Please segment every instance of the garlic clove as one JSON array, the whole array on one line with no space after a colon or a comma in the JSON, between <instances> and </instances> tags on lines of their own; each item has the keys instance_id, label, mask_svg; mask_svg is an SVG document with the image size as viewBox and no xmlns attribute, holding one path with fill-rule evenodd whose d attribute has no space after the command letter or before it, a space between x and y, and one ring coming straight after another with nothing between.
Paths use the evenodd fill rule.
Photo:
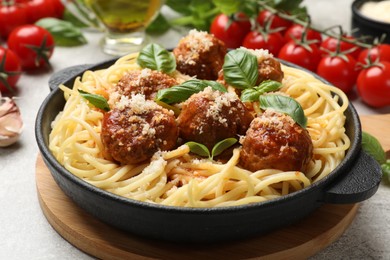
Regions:
<instances>
[{"instance_id":1,"label":"garlic clove","mask_svg":"<svg viewBox=\"0 0 390 260\"><path fill-rule=\"evenodd\" d=\"M23 124L20 111L18 107L15 102L11 99L6 97L2 99L0 96L0 147L5 147L10 145L16 142L19 138L23 128Z\"/></svg>"}]
</instances>

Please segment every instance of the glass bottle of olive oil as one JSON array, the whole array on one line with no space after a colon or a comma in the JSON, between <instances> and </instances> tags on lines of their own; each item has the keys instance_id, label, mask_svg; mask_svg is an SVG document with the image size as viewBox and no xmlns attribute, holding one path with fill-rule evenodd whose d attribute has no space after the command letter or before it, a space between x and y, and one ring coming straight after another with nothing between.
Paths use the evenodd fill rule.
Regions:
<instances>
[{"instance_id":1,"label":"glass bottle of olive oil","mask_svg":"<svg viewBox=\"0 0 390 260\"><path fill-rule=\"evenodd\" d=\"M148 43L148 39L145 35L145 29L149 24L157 15L164 1L165 0L84 0L88 7L94 12L97 17L107 29L105 36L102 41L103 51L112 55L121 56L131 52L139 51L142 47Z\"/></svg>"},{"instance_id":2,"label":"glass bottle of olive oil","mask_svg":"<svg viewBox=\"0 0 390 260\"><path fill-rule=\"evenodd\" d=\"M162 5L163 0L85 0L88 6L93 10L96 15L102 22L106 26L108 30L114 33L129 33L145 29L148 24L154 19Z\"/></svg>"}]
</instances>

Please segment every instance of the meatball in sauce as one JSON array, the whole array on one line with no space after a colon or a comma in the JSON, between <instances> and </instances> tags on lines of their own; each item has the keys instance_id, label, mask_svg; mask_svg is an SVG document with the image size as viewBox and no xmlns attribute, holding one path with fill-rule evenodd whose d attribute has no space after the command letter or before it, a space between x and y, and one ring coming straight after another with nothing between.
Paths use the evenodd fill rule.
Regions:
<instances>
[{"instance_id":1,"label":"meatball in sauce","mask_svg":"<svg viewBox=\"0 0 390 260\"><path fill-rule=\"evenodd\" d=\"M107 152L117 161L123 164L134 164L142 162L152 157L154 153L160 150L164 151L173 149L176 145L178 134L178 129L173 112L163 108L152 101L146 100L144 96L140 94L136 94L129 99L124 95L118 103L116 107L105 114L102 121L101 138L103 144Z\"/></svg>"},{"instance_id":2,"label":"meatball in sauce","mask_svg":"<svg viewBox=\"0 0 390 260\"><path fill-rule=\"evenodd\" d=\"M313 145L308 131L296 123L290 116L271 110L267 110L253 120L247 132L245 137L241 140L242 148L240 156L240 165L244 168L253 171L264 169L278 169L284 171L305 171L313 156Z\"/></svg>"},{"instance_id":3,"label":"meatball in sauce","mask_svg":"<svg viewBox=\"0 0 390 260\"><path fill-rule=\"evenodd\" d=\"M169 88L173 86L178 84L176 80L168 75L161 72L146 68L141 70L133 70L128 72L121 78L116 86L111 90L110 96L109 103L111 107L115 105L115 103L119 101L122 95L129 97L135 94L140 94L144 95L146 99L153 100L157 94L158 90Z\"/></svg>"},{"instance_id":4,"label":"meatball in sauce","mask_svg":"<svg viewBox=\"0 0 390 260\"><path fill-rule=\"evenodd\" d=\"M252 114L248 111L235 93L223 93L219 91L213 91L211 87L207 87L201 92L192 95L188 100L183 103L182 110L177 120L179 128L180 137L187 141L193 141L204 144L210 149L218 142L224 139L245 134L253 118Z\"/></svg>"},{"instance_id":5,"label":"meatball in sauce","mask_svg":"<svg viewBox=\"0 0 390 260\"><path fill-rule=\"evenodd\" d=\"M227 50L224 43L211 34L194 30L191 30L188 35L182 38L179 42L177 46L173 51L173 53L176 59L177 66L177 70L186 75L195 76L199 79L217 80L218 76L218 73L222 68Z\"/></svg>"}]
</instances>

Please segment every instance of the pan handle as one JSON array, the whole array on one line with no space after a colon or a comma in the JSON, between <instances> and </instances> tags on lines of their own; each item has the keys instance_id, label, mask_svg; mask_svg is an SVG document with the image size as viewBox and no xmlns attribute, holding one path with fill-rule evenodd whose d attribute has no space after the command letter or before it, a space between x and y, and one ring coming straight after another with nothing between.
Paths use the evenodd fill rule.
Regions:
<instances>
[{"instance_id":1,"label":"pan handle","mask_svg":"<svg viewBox=\"0 0 390 260\"><path fill-rule=\"evenodd\" d=\"M347 204L360 202L365 200L374 195L378 188L382 178L382 169L378 162L372 157L362 150L361 150L350 170L344 174L338 179L335 182L325 193L323 202L337 204Z\"/></svg>"},{"instance_id":2,"label":"pan handle","mask_svg":"<svg viewBox=\"0 0 390 260\"><path fill-rule=\"evenodd\" d=\"M51 91L55 90L60 84L64 84L66 85L70 79L73 79L78 76L82 75L83 72L88 69L93 65L90 64L85 64L81 65L77 65L69 67L66 68L52 74L48 82L50 90Z\"/></svg>"}]
</instances>

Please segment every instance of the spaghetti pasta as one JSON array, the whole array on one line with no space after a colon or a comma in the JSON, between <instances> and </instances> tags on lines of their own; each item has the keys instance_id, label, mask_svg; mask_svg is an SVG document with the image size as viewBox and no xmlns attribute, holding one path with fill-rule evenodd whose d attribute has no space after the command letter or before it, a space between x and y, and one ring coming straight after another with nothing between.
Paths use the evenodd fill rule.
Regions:
<instances>
[{"instance_id":1,"label":"spaghetti pasta","mask_svg":"<svg viewBox=\"0 0 390 260\"><path fill-rule=\"evenodd\" d=\"M149 162L131 165L119 165L105 151L100 137L103 113L89 105L79 94L79 89L92 93L107 93L121 78L128 70L142 70L136 63L137 54L130 54L119 59L111 66L106 69L95 71L86 71L81 78L76 79L72 88L61 86L67 103L53 122L50 135L49 148L60 163L73 174L95 186L118 195L137 200L172 206L195 207L207 207L230 206L264 201L282 196L304 188L328 175L343 159L350 143L344 127L345 119L344 113L348 105L348 99L341 90L323 83L305 71L283 65L284 78L281 91L292 97L300 103L308 120L307 129L313 142L314 156L306 172L289 171L285 172L273 169L266 169L253 172L239 167L240 147L234 149L232 157L225 163L208 159L201 159L191 154L188 145L182 145L170 151L157 152ZM173 75L180 83L188 78L175 71ZM258 113L258 104L253 104L256 108Z\"/></svg>"}]
</instances>

